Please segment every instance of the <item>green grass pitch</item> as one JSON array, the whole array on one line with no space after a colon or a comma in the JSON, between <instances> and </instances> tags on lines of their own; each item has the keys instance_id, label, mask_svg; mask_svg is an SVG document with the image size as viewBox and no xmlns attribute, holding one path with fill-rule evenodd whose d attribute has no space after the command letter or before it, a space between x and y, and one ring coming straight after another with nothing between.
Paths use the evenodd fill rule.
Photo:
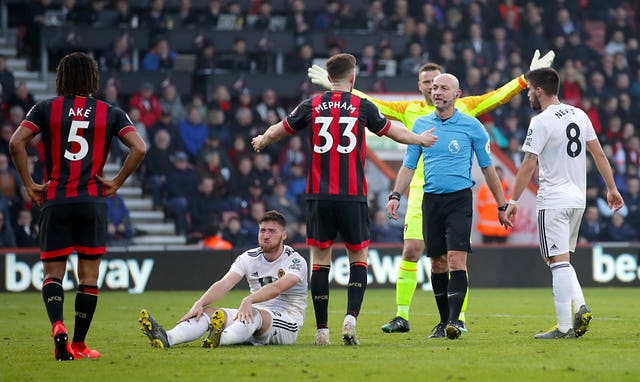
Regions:
<instances>
[{"instance_id":1,"label":"green grass pitch","mask_svg":"<svg viewBox=\"0 0 640 382\"><path fill-rule=\"evenodd\" d=\"M169 328L186 312L201 292L147 292L138 296L120 292L102 292L87 343L102 353L101 359L59 363L54 360L50 329L40 293L0 294L0 337L1 341L0 381L215 381L545 381L640 381L640 288L586 288L585 295L594 315L589 332L580 339L549 341L534 340L533 335L552 326L556 322L550 289L472 289L467 316L468 333L464 333L459 340L426 339L438 317L431 292L417 291L410 318L412 332L404 334L383 334L379 327L395 313L394 289L368 290L358 324L358 333L361 343L359 347L346 347L341 344L340 328L346 305L346 289L335 289L331 291L330 310L331 346L323 347L312 346L315 321L311 304L307 310L307 322L294 346L238 346L203 350L200 341L166 350L154 349L139 329L137 314L142 307L149 309L159 322ZM65 309L66 325L72 332L74 293L67 291ZM219 306L236 307L245 292L233 291Z\"/></svg>"}]
</instances>

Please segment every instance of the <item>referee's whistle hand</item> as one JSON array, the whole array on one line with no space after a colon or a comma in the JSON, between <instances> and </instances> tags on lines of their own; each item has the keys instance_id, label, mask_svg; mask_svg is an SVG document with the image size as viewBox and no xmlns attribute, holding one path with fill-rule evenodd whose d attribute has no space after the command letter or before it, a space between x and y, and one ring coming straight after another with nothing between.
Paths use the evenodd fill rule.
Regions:
<instances>
[{"instance_id":1,"label":"referee's whistle hand","mask_svg":"<svg viewBox=\"0 0 640 382\"><path fill-rule=\"evenodd\" d=\"M389 200L386 206L387 215L389 219L399 220L399 216L397 213L399 205L399 201L392 199L393 200Z\"/></svg>"}]
</instances>

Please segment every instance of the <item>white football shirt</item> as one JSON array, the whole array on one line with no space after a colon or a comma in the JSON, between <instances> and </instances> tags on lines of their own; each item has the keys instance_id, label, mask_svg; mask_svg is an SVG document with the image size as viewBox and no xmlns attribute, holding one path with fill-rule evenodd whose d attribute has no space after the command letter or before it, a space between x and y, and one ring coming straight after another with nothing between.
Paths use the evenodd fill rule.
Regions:
<instances>
[{"instance_id":1,"label":"white football shirt","mask_svg":"<svg viewBox=\"0 0 640 382\"><path fill-rule=\"evenodd\" d=\"M294 319L304 322L305 312L307 304L307 297L308 273L306 261L300 254L290 247L285 245L281 256L272 263L266 260L260 247L246 251L237 257L230 270L246 278L252 294L265 285L276 281L286 274L292 274L301 279L298 283L278 296L265 302L254 304L256 308L286 312Z\"/></svg>"},{"instance_id":2,"label":"white football shirt","mask_svg":"<svg viewBox=\"0 0 640 382\"><path fill-rule=\"evenodd\" d=\"M586 202L586 155L587 149L586 142L597 139L593 126L587 115L581 109L563 103L556 105L550 105L542 112L532 118L521 150L538 155L539 173L539 186L536 205L537 209L570 208L585 208Z\"/></svg>"}]
</instances>

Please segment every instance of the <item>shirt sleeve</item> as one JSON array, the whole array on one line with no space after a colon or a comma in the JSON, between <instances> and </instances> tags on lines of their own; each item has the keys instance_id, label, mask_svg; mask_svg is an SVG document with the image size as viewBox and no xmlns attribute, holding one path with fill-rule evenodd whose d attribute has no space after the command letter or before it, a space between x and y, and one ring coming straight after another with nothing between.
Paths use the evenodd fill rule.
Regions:
<instances>
[{"instance_id":1,"label":"shirt sleeve","mask_svg":"<svg viewBox=\"0 0 640 382\"><path fill-rule=\"evenodd\" d=\"M367 128L374 133L379 136L384 136L390 127L390 122L380 111L373 103L363 98L361 105L361 109L364 108L367 122Z\"/></svg>"},{"instance_id":2,"label":"shirt sleeve","mask_svg":"<svg viewBox=\"0 0 640 382\"><path fill-rule=\"evenodd\" d=\"M297 276L301 280L305 280L305 276L307 273L307 265L305 260L297 252L290 257L286 265L285 274L291 274Z\"/></svg>"},{"instance_id":3,"label":"shirt sleeve","mask_svg":"<svg viewBox=\"0 0 640 382\"><path fill-rule=\"evenodd\" d=\"M246 252L238 256L234 262L231 266L229 270L240 275L244 277L245 276L247 275L248 257L248 256Z\"/></svg>"},{"instance_id":4,"label":"shirt sleeve","mask_svg":"<svg viewBox=\"0 0 640 382\"><path fill-rule=\"evenodd\" d=\"M490 140L489 136L486 130L482 124L473 117L472 123L474 127L474 132L472 144L480 168L485 168L492 165L491 151Z\"/></svg>"},{"instance_id":5,"label":"shirt sleeve","mask_svg":"<svg viewBox=\"0 0 640 382\"><path fill-rule=\"evenodd\" d=\"M411 144L407 146L402 165L413 170L417 169L418 162L421 156L422 152L422 147L419 145L415 145ZM419 134L426 130L424 124L425 123L421 121L422 117L414 123L412 130L414 133Z\"/></svg>"},{"instance_id":6,"label":"shirt sleeve","mask_svg":"<svg viewBox=\"0 0 640 382\"><path fill-rule=\"evenodd\" d=\"M532 153L536 155L540 154L546 144L548 137L548 133L544 126L540 124L538 116L534 116L531 120L527 134L524 142L522 147L522 151Z\"/></svg>"},{"instance_id":7,"label":"shirt sleeve","mask_svg":"<svg viewBox=\"0 0 640 382\"><path fill-rule=\"evenodd\" d=\"M42 127L46 126L46 122L44 119L44 112L45 108L43 102L39 102L30 109L23 120L19 125L25 127L32 131L34 134L38 134L40 132Z\"/></svg>"},{"instance_id":8,"label":"shirt sleeve","mask_svg":"<svg viewBox=\"0 0 640 382\"><path fill-rule=\"evenodd\" d=\"M293 133L297 132L309 126L311 115L311 99L307 99L298 105L283 121L283 123L288 132Z\"/></svg>"},{"instance_id":9,"label":"shirt sleeve","mask_svg":"<svg viewBox=\"0 0 640 382\"><path fill-rule=\"evenodd\" d=\"M486 113L508 102L517 94L527 87L523 74L499 88L493 91L477 96L473 96L461 98L456 102L456 106L465 114L472 116L478 116Z\"/></svg>"},{"instance_id":10,"label":"shirt sleeve","mask_svg":"<svg viewBox=\"0 0 640 382\"><path fill-rule=\"evenodd\" d=\"M378 99L373 98L361 91L353 89L352 93L373 103L379 110L384 116L390 119L399 121L406 125L405 120L405 112L407 108L411 101L385 101Z\"/></svg>"},{"instance_id":11,"label":"shirt sleeve","mask_svg":"<svg viewBox=\"0 0 640 382\"><path fill-rule=\"evenodd\" d=\"M123 110L117 107L113 107L110 114L113 122L114 130L117 136L121 139L128 133L137 131L129 117Z\"/></svg>"}]
</instances>

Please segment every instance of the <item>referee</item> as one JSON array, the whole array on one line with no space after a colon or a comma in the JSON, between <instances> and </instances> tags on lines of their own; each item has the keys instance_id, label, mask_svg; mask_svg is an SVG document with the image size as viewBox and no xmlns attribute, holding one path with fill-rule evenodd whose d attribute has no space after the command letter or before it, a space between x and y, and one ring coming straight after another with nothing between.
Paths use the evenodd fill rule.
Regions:
<instances>
[{"instance_id":1,"label":"referee","mask_svg":"<svg viewBox=\"0 0 640 382\"><path fill-rule=\"evenodd\" d=\"M387 205L387 213L397 221L400 196L407 190L422 153L424 164L424 196L422 205L423 217L423 237L428 238L426 250L432 266L432 285L441 320L435 328L451 339L457 339L465 328L458 318L467 292L466 257L471 250L470 243L473 207L471 187L475 184L471 176L474 152L486 181L499 206L497 211L501 225L508 227L512 225L505 215L507 206L500 182L491 160L489 138L483 126L477 119L463 114L453 106L460 93L457 77L450 74L441 74L434 78L431 94L436 111L415 121L412 131L418 134L434 128L439 140L432 146L426 149L416 145L409 145Z\"/></svg>"}]
</instances>

